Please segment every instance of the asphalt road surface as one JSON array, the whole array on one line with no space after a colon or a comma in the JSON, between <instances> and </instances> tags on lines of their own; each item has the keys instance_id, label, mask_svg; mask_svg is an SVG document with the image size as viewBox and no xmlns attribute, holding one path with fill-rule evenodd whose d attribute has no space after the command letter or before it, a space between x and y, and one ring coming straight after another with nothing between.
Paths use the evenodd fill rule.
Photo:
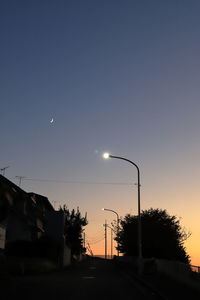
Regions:
<instances>
[{"instance_id":1,"label":"asphalt road surface","mask_svg":"<svg viewBox=\"0 0 200 300\"><path fill-rule=\"evenodd\" d=\"M156 297L151 295L151 292L146 291L139 283L125 274L117 267L113 261L94 258L92 259L88 259L61 271L58 271L46 274L40 275L19 276L13 279L3 298L4 300L17 299L36 300L40 299L69 300L73 299L74 300L82 299L95 300L101 299L102 300L124 300L122 299L131 300L159 299Z\"/></svg>"}]
</instances>

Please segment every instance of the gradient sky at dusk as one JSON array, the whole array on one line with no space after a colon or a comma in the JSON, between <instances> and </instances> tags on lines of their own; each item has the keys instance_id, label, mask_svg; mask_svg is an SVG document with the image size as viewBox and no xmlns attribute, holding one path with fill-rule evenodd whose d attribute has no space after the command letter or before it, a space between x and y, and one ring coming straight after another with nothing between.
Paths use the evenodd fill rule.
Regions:
<instances>
[{"instance_id":1,"label":"gradient sky at dusk","mask_svg":"<svg viewBox=\"0 0 200 300\"><path fill-rule=\"evenodd\" d=\"M111 222L116 216L111 213L100 211L103 206L117 211L122 218L126 213L137 214L137 173L134 167L125 162L113 159L105 161L101 158L104 151L133 160L139 166L141 173L141 209L147 209L151 207L164 209L181 219L181 225L193 233L185 245L194 265L200 265L200 194L199 189L200 165L200 2L196 0L44 0L26 1L3 0L0 4L0 26L1 48L0 65L1 87L0 91L1 101L1 145L0 168L10 166L6 171L6 177L17 183L15 176L27 176L22 182L22 188L27 191L31 191L47 196L56 207L65 204L71 209L79 206L83 216L87 211L89 222L86 231L86 240L90 242L94 253L103 253L103 236L103 221ZM27 180L31 179L47 179L51 181ZM52 117L54 122L50 123Z\"/></svg>"}]
</instances>

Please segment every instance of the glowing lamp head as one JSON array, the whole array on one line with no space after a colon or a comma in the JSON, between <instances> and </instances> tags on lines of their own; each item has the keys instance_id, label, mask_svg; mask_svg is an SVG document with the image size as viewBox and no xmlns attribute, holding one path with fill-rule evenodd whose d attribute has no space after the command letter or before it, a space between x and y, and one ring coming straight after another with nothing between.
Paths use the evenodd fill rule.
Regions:
<instances>
[{"instance_id":1,"label":"glowing lamp head","mask_svg":"<svg viewBox=\"0 0 200 300\"><path fill-rule=\"evenodd\" d=\"M103 158L106 159L108 159L110 156L110 154L106 152L106 153L103 154Z\"/></svg>"}]
</instances>

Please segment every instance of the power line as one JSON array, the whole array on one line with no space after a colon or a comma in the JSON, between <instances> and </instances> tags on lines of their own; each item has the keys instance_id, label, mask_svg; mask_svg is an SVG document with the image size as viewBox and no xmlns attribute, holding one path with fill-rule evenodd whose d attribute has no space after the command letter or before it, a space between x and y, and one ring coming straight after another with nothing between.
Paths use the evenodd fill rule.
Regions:
<instances>
[{"instance_id":1,"label":"power line","mask_svg":"<svg viewBox=\"0 0 200 300\"><path fill-rule=\"evenodd\" d=\"M104 233L104 229L103 228L101 229L97 231L95 231L97 232L92 235L91 233L87 233L87 237L89 237L86 239L91 240L95 240L101 238L101 237Z\"/></svg>"},{"instance_id":2,"label":"power line","mask_svg":"<svg viewBox=\"0 0 200 300\"><path fill-rule=\"evenodd\" d=\"M100 185L127 185L133 185L133 183L116 182L101 182L85 181L68 180L62 180L48 179L32 178L24 177L23 180L31 181L46 182L64 183L71 184L86 184L91 185L89 184Z\"/></svg>"},{"instance_id":3,"label":"power line","mask_svg":"<svg viewBox=\"0 0 200 300\"><path fill-rule=\"evenodd\" d=\"M92 244L96 243L102 239L102 235L101 237L94 239L92 239L88 238L87 240Z\"/></svg>"},{"instance_id":4,"label":"power line","mask_svg":"<svg viewBox=\"0 0 200 300\"><path fill-rule=\"evenodd\" d=\"M85 181L74 181L68 180L70 181L60 180L43 179L29 178L24 179L27 180L33 181L48 182L54 182L61 183L78 184L94 184L98 185L98 184L102 185L100 184L111 185L133 185L130 183L114 182L101 182Z\"/></svg>"},{"instance_id":5,"label":"power line","mask_svg":"<svg viewBox=\"0 0 200 300\"><path fill-rule=\"evenodd\" d=\"M98 243L102 241L103 239L104 241L104 235L103 238L100 239L94 242L92 242L89 240L87 240L91 242L89 243L93 245Z\"/></svg>"},{"instance_id":6,"label":"power line","mask_svg":"<svg viewBox=\"0 0 200 300\"><path fill-rule=\"evenodd\" d=\"M94 241L99 239L103 236L104 232L99 233L101 234L95 234L95 236L91 236L93 237L87 235L87 239L91 241Z\"/></svg>"},{"instance_id":7,"label":"power line","mask_svg":"<svg viewBox=\"0 0 200 300\"><path fill-rule=\"evenodd\" d=\"M93 241L97 240L101 238L103 234L103 231L101 234L94 236L96 237L90 237L90 235L87 239L91 241Z\"/></svg>"}]
</instances>

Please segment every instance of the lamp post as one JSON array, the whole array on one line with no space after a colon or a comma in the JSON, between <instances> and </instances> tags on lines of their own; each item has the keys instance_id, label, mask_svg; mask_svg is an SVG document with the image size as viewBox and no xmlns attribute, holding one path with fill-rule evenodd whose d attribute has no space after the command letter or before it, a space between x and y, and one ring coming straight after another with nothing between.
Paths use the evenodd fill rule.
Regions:
<instances>
[{"instance_id":1,"label":"lamp post","mask_svg":"<svg viewBox=\"0 0 200 300\"><path fill-rule=\"evenodd\" d=\"M140 171L138 166L132 161L123 157L117 156L112 155L108 153L104 153L103 156L105 159L112 158L120 159L128 162L135 166L137 170L137 176L138 180L137 184L138 188L138 249L139 267L139 274L143 273L142 272L142 260L141 262L142 256L142 236L141 223L140 206Z\"/></svg>"},{"instance_id":2,"label":"lamp post","mask_svg":"<svg viewBox=\"0 0 200 300\"><path fill-rule=\"evenodd\" d=\"M117 236L118 238L119 226L119 216L117 212L113 210L105 208L102 208L102 210L106 211L110 211L116 214L117 218ZM119 257L119 251L117 248L117 254ZM119 244L117 241L117 246L119 246Z\"/></svg>"}]
</instances>

